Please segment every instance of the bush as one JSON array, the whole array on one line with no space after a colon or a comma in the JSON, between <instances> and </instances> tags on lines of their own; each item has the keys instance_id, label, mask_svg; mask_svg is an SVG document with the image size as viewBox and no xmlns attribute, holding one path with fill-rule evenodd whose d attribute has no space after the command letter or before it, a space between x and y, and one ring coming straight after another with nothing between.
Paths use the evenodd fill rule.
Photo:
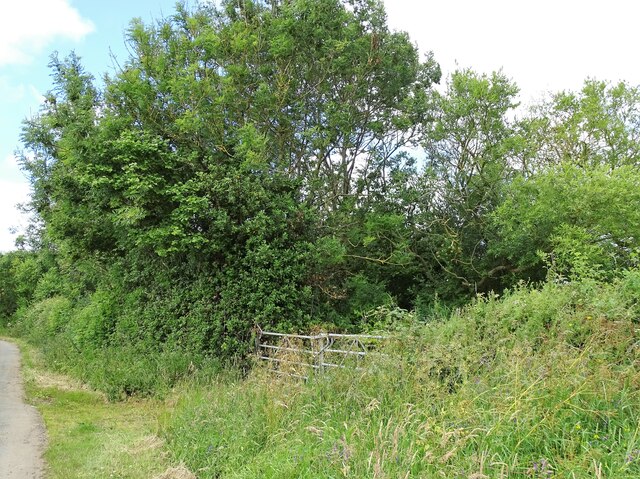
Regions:
<instances>
[{"instance_id":1,"label":"bush","mask_svg":"<svg viewBox=\"0 0 640 479\"><path fill-rule=\"evenodd\" d=\"M565 284L550 282L537 291L523 284L502 296L483 297L444 320L418 321L412 313L382 309L375 314L381 319L394 314L396 331L385 348L386 355L372 359L366 371L339 370L305 383L272 377L257 367L245 381L233 375L220 376L205 388L196 388L181 401L164 431L175 457L205 478L441 477L599 477L634 478L640 474L638 423L640 416L639 378L635 365L638 358L637 304L638 272L634 270L610 285L588 281Z\"/></svg>"}]
</instances>

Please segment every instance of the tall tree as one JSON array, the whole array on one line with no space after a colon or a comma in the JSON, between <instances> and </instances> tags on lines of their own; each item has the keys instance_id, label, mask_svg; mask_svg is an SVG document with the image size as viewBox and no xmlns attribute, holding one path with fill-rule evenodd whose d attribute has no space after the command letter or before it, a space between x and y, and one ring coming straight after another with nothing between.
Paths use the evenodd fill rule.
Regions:
<instances>
[{"instance_id":1,"label":"tall tree","mask_svg":"<svg viewBox=\"0 0 640 479\"><path fill-rule=\"evenodd\" d=\"M35 191L34 202L59 253L76 258L93 258L123 275L129 289L143 288L139 301L149 305L165 304L173 317L198 322L201 342L236 352L255 322L301 328L313 312L333 302L324 269L333 267L326 260L334 237L344 238L344 221L372 195L372 177L377 183L389 181L396 151L415 142L429 112L428 90L440 73L431 55L422 62L406 34L389 32L381 2L374 0L225 1L220 6L202 5L193 10L179 5L175 15L150 25L134 20L129 30L130 57L115 76L105 78L105 91L98 91L76 57L53 61L54 86L40 115L24 125L25 167L31 175ZM159 323L157 318L140 313L141 328L154 329L164 338L184 320Z\"/></svg>"},{"instance_id":2,"label":"tall tree","mask_svg":"<svg viewBox=\"0 0 640 479\"><path fill-rule=\"evenodd\" d=\"M527 140L528 148L523 150L523 166L525 171L535 171L546 166L569 162L585 168L606 165L612 169L624 165L640 165L640 88L621 82L614 84L590 79L586 80L580 92L563 91L555 94L531 108L530 115L522 121L523 135Z\"/></svg>"},{"instance_id":3,"label":"tall tree","mask_svg":"<svg viewBox=\"0 0 640 479\"><path fill-rule=\"evenodd\" d=\"M434 278L445 278L437 281L453 292L486 290L498 286L497 279L512 269L512 265L506 264L488 254L492 235L489 218L501 199L500 193L502 186L514 175L510 159L520 147L520 139L516 133L513 118L518 88L503 74L480 75L470 70L454 72L449 81L445 93L434 93L435 120L426 131L423 142L426 154L426 168L420 183L421 200L419 213L416 217L416 239L414 250L422 262L433 270Z\"/></svg>"}]
</instances>

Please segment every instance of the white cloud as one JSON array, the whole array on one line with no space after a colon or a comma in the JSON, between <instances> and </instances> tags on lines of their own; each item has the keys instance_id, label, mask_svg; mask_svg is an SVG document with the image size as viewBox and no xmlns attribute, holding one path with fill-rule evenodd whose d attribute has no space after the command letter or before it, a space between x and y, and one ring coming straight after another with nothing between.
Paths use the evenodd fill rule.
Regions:
<instances>
[{"instance_id":1,"label":"white cloud","mask_svg":"<svg viewBox=\"0 0 640 479\"><path fill-rule=\"evenodd\" d=\"M16 236L27 226L27 218L15 207L19 203L23 203L28 200L30 187L27 182L17 182L0 179L0 252L16 249L14 244ZM18 233L10 232L17 227Z\"/></svg>"},{"instance_id":2,"label":"white cloud","mask_svg":"<svg viewBox=\"0 0 640 479\"><path fill-rule=\"evenodd\" d=\"M0 173L4 173L5 168L7 171L12 170L19 171L20 168L18 162L18 158L14 155L9 154L0 163Z\"/></svg>"},{"instance_id":3,"label":"white cloud","mask_svg":"<svg viewBox=\"0 0 640 479\"><path fill-rule=\"evenodd\" d=\"M28 85L28 89L34 100L38 102L40 105L44 103L45 99L44 95L33 85Z\"/></svg>"},{"instance_id":4,"label":"white cloud","mask_svg":"<svg viewBox=\"0 0 640 479\"><path fill-rule=\"evenodd\" d=\"M20 101L24 98L25 92L25 86L22 84L14 85L7 76L0 76L0 98L3 103L16 103Z\"/></svg>"},{"instance_id":5,"label":"white cloud","mask_svg":"<svg viewBox=\"0 0 640 479\"><path fill-rule=\"evenodd\" d=\"M0 160L0 252L9 251L15 249L15 240L17 235L23 232L28 223L27 216L18 210L17 204L27 202L29 198L30 186L27 180L21 172L16 155L8 155ZM12 231L17 229L17 233Z\"/></svg>"},{"instance_id":6,"label":"white cloud","mask_svg":"<svg viewBox=\"0 0 640 479\"><path fill-rule=\"evenodd\" d=\"M16 1L4 1L0 7L0 66L19 63L28 63L32 55L39 52L48 44L55 39L62 38L78 41L96 29L90 20L82 18L78 11L69 4L69 0L18 0Z\"/></svg>"},{"instance_id":7,"label":"white cloud","mask_svg":"<svg viewBox=\"0 0 640 479\"><path fill-rule=\"evenodd\" d=\"M12 154L8 154L4 159L0 160L0 180L7 182L23 182L26 178L22 171L18 162L18 158Z\"/></svg>"},{"instance_id":8,"label":"white cloud","mask_svg":"<svg viewBox=\"0 0 640 479\"><path fill-rule=\"evenodd\" d=\"M436 60L442 65L444 75L450 74L457 67L489 72L502 68L505 74L513 78L522 89L523 97L538 96L542 91L580 88L584 79L588 77L614 81L622 79L640 84L640 65L637 61L637 20L640 14L640 2L627 0L539 0L535 2L515 2L511 0L453 0L436 2L412 0L385 0L390 25L395 29L406 30L423 51L433 50Z\"/></svg>"}]
</instances>

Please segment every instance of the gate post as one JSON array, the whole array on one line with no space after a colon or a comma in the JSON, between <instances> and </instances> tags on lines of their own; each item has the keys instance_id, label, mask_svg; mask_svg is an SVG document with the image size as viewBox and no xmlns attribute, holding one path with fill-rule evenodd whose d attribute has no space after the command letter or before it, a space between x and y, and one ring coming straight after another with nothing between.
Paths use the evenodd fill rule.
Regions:
<instances>
[{"instance_id":1,"label":"gate post","mask_svg":"<svg viewBox=\"0 0 640 479\"><path fill-rule=\"evenodd\" d=\"M320 373L325 373L325 368L324 364L325 362L325 350L328 346L328 335L325 333L320 333L316 338L318 345L318 354L317 356L318 362L317 366Z\"/></svg>"},{"instance_id":2,"label":"gate post","mask_svg":"<svg viewBox=\"0 0 640 479\"><path fill-rule=\"evenodd\" d=\"M262 335L262 330L259 325L257 325L252 329L254 330L255 338L255 351L258 355L260 352L260 347Z\"/></svg>"}]
</instances>

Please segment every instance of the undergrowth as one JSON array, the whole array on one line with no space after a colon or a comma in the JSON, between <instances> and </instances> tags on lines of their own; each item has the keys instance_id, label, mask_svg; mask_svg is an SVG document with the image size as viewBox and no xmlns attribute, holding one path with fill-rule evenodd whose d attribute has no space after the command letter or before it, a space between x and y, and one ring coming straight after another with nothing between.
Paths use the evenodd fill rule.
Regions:
<instances>
[{"instance_id":1,"label":"undergrowth","mask_svg":"<svg viewBox=\"0 0 640 479\"><path fill-rule=\"evenodd\" d=\"M224 377L204 386L195 386L185 394L164 431L174 456L203 478L331 478L338 477L403 478L408 477L521 478L634 478L640 476L640 408L638 362L638 306L640 274L633 272L612 286L593 283L564 284L548 283L538 290L522 286L500 298L494 296L482 298L445 321L418 323L409 313L406 323L398 322L385 352L361 372L341 371L305 382L275 378L257 367L247 379Z\"/></svg>"},{"instance_id":2,"label":"undergrowth","mask_svg":"<svg viewBox=\"0 0 640 479\"><path fill-rule=\"evenodd\" d=\"M35 302L29 306L18 310L6 327L8 334L25 339L38 348L45 360L49 369L56 372L71 375L97 390L104 392L110 400L124 399L133 396L140 397L163 396L183 380L205 380L220 371L220 361L184 344L179 340L160 342L151 337L141 337L136 340L116 329L112 331L105 327L114 311L113 305L107 305L103 292L99 291L80 301L73 302L64 296L52 296ZM128 321L135 322L136 318L132 316Z\"/></svg>"},{"instance_id":3,"label":"undergrowth","mask_svg":"<svg viewBox=\"0 0 640 479\"><path fill-rule=\"evenodd\" d=\"M640 476L640 408L638 363L640 302L640 272L632 270L614 283L602 284L588 280L570 283L549 281L537 289L524 284L500 296L479 297L473 304L452 313L420 319L413 313L380 308L367 319L383 328L389 339L362 371L344 370L310 378L308 382L274 377L257 364L248 375L178 349L149 349L126 343L82 350L75 346L77 329L59 329L58 324L74 324L73 318L58 318L75 312L62 298L49 298L24 311L9 331L21 333L39 347L48 366L80 378L113 398L162 395L172 389L180 399L174 411L164 420L161 429L174 463L183 463L200 478L406 478L410 477L485 478L634 478Z\"/></svg>"}]
</instances>

